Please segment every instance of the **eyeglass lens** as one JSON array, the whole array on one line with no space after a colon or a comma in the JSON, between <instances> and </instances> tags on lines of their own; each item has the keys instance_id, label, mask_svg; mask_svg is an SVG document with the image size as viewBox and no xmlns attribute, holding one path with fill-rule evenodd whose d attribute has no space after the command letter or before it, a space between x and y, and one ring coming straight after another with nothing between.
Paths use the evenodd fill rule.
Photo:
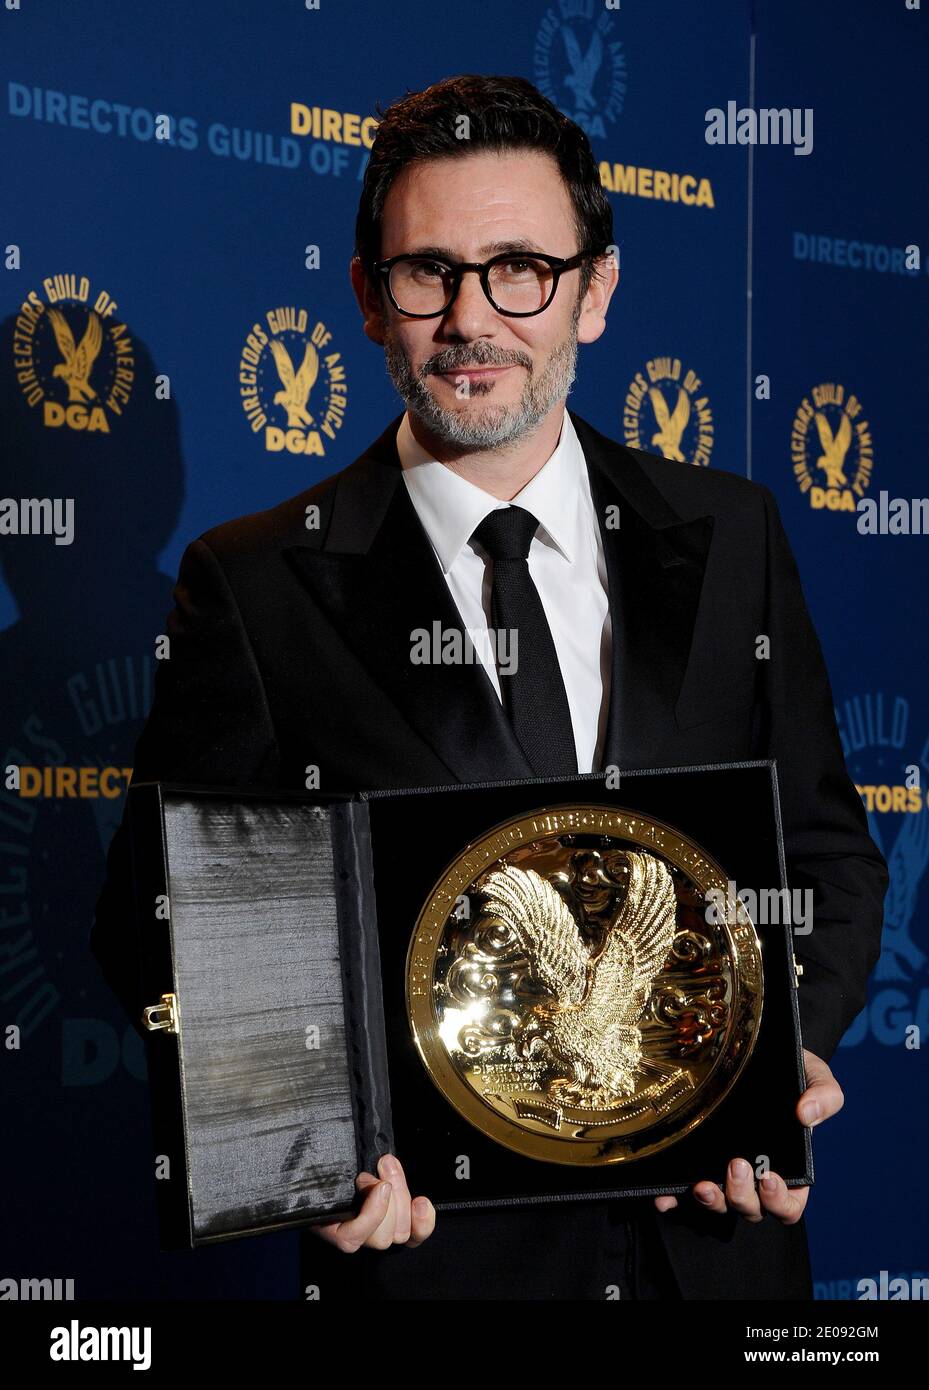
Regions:
<instances>
[{"instance_id":1,"label":"eyeglass lens","mask_svg":"<svg viewBox=\"0 0 929 1390\"><path fill-rule=\"evenodd\" d=\"M500 308L518 313L530 313L543 309L551 298L554 279L552 267L546 262L528 257L514 257L494 264L490 267L489 284L491 298ZM392 297L402 312L413 314L438 313L448 306L453 296L455 276L448 266L427 258L417 258L396 263L390 271L390 289Z\"/></svg>"}]
</instances>

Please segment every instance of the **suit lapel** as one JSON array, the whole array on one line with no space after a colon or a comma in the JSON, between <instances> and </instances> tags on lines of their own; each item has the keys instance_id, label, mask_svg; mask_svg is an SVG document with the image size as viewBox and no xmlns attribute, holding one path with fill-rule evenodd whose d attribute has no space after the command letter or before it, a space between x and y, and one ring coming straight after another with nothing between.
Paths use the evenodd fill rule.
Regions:
<instances>
[{"instance_id":1,"label":"suit lapel","mask_svg":"<svg viewBox=\"0 0 929 1390\"><path fill-rule=\"evenodd\" d=\"M490 680L474 653L473 663L412 663L413 632L457 634L457 640L467 646L461 619L437 559L403 483L395 442L399 416L369 450L339 476L328 530L321 548L303 545L284 550L316 602L368 672L448 768L454 780L465 782L524 778L533 776Z\"/></svg>"},{"instance_id":2,"label":"suit lapel","mask_svg":"<svg viewBox=\"0 0 929 1390\"><path fill-rule=\"evenodd\" d=\"M572 411L571 415L587 462L593 499L601 531L608 576L612 630L612 663L610 705L602 763L629 768L661 765L667 734L677 730L676 716L687 707L698 681L689 659L714 519L705 515L683 522L646 474L632 453L599 433Z\"/></svg>"},{"instance_id":3,"label":"suit lapel","mask_svg":"<svg viewBox=\"0 0 929 1390\"><path fill-rule=\"evenodd\" d=\"M364 455L338 476L326 535L284 552L317 604L371 676L459 782L499 781L533 776L490 680L479 662L412 664L413 631L465 634L439 563L407 493L395 444L399 415ZM633 454L570 411L587 463L606 558L613 634L610 705L602 762L628 768L661 765L662 744L677 729L676 718L699 693L699 678L689 659L713 524L711 515L683 521L647 476Z\"/></svg>"}]
</instances>

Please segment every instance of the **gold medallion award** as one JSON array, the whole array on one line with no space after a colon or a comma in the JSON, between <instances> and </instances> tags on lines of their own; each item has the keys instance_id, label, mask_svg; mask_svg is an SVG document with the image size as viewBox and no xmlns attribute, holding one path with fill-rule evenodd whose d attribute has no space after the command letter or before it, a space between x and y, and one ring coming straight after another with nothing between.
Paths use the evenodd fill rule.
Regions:
<instances>
[{"instance_id":1,"label":"gold medallion award","mask_svg":"<svg viewBox=\"0 0 929 1390\"><path fill-rule=\"evenodd\" d=\"M696 843L666 824L632 812L593 805L566 805L537 810L499 824L457 856L429 895L416 924L407 956L406 999L414 1041L432 1080L455 1109L488 1137L530 1158L566 1164L599 1165L633 1160L665 1148L687 1135L725 1098L751 1054L760 1024L763 994L761 947L742 901L729 895L725 873ZM707 910L713 900L730 907Z\"/></svg>"}]
</instances>

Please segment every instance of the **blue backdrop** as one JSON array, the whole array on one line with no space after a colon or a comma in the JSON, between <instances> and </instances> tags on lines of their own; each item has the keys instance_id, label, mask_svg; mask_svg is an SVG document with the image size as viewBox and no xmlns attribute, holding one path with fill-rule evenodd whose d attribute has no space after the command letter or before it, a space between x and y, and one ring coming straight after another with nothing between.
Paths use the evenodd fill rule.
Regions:
<instances>
[{"instance_id":1,"label":"blue backdrop","mask_svg":"<svg viewBox=\"0 0 929 1390\"><path fill-rule=\"evenodd\" d=\"M782 0L595 4L593 0L530 0L509 13L485 0L466 6L289 3L116 6L105 0L0 9L0 51L4 274L0 283L0 495L74 498L74 543L0 535L1 766L37 767L30 795L0 790L0 1024L19 1024L22 1046L2 1051L5 1110L16 1119L2 1150L8 1209L0 1242L0 1277L73 1278L76 1297L294 1297L298 1238L290 1233L179 1255L157 1254L144 1056L85 948L93 907L151 689L154 635L163 631L178 561L187 542L213 523L275 503L349 463L401 408L376 347L364 338L347 271L374 107L459 72L524 74L588 131L614 211L622 274L605 336L582 350L571 405L606 434L651 449L657 424L648 387L691 407L677 447L687 462L753 476L776 493L826 654L847 758L892 871L884 950L866 1008L832 1061L847 1098L844 1112L816 1132L817 1181L808 1209L818 1298L852 1297L859 1278L927 1273L925 1060L911 1027L928 1025L929 709L923 636L926 537L858 532L857 499L919 497L922 470L910 432L926 390L926 14L899 0ZM707 110L729 104L812 112L812 149L707 141ZM314 427L288 440L266 337L274 332L298 363L311 337L325 360L312 400ZM102 328L89 397L76 370L54 370L81 352L93 309Z\"/></svg>"}]
</instances>

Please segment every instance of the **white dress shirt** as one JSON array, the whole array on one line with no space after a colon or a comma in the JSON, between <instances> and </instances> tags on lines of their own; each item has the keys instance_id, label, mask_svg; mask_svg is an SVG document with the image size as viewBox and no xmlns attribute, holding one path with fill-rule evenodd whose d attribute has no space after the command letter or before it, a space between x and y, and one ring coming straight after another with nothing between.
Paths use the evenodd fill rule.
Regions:
<instances>
[{"instance_id":1,"label":"white dress shirt","mask_svg":"<svg viewBox=\"0 0 929 1390\"><path fill-rule=\"evenodd\" d=\"M600 764L609 705L611 633L607 577L601 535L591 495L587 467L575 429L566 410L555 452L511 502L530 511L540 523L528 555L529 572L541 599L554 642L569 705L580 772L588 772ZM434 549L454 601L498 696L502 699L500 681L488 632L491 620L492 563L478 543L470 544L472 533L490 511L510 505L479 488L429 456L413 435L406 412L398 430L396 443L409 496Z\"/></svg>"}]
</instances>

